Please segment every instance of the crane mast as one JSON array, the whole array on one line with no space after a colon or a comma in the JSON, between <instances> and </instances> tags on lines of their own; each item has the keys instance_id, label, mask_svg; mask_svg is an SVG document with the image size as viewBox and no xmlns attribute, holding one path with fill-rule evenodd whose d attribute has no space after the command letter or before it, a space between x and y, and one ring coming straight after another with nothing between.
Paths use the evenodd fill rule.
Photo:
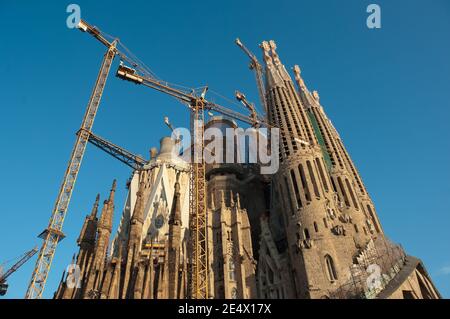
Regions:
<instances>
[{"instance_id":1,"label":"crane mast","mask_svg":"<svg viewBox=\"0 0 450 319\"><path fill-rule=\"evenodd\" d=\"M191 152L192 158L190 172L189 199L190 226L192 257L193 259L191 277L191 297L194 299L208 299L209 295L209 287L208 283L209 275L208 262L207 221L205 164L203 155L204 145L204 103L203 99L198 99L193 107L191 114L191 136L194 131L193 142L191 145Z\"/></svg>"},{"instance_id":2,"label":"crane mast","mask_svg":"<svg viewBox=\"0 0 450 319\"><path fill-rule=\"evenodd\" d=\"M64 221L78 174L89 138L89 132L91 132L104 89L112 64L113 60L117 53L117 39L110 43L100 34L98 30L81 21L78 27L82 30L90 33L102 42L108 48L101 65L100 70L81 125L80 132L77 136L65 174L47 227L39 236L44 242L40 249L34 270L25 297L27 299L36 299L41 298L43 293L50 269L57 245L65 236L62 231Z\"/></svg>"}]
</instances>

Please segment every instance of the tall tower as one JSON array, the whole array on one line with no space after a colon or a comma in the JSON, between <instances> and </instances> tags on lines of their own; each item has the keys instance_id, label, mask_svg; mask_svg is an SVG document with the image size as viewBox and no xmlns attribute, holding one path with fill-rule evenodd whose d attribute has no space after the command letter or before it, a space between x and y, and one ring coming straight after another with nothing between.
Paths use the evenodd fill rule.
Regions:
<instances>
[{"instance_id":1,"label":"tall tower","mask_svg":"<svg viewBox=\"0 0 450 319\"><path fill-rule=\"evenodd\" d=\"M327 167L330 173L333 190L338 196L340 207L354 218L358 219L355 229L356 233L361 232L366 236L369 231L372 236L382 233L382 229L376 214L374 206L372 201L353 162L350 157L338 133L331 122L327 117L322 106L320 104L320 99L317 91L310 92L307 88L304 81L301 76L301 71L297 64L294 68L295 78L298 86L299 94L302 104L305 108L310 120L313 125L318 141L326 159ZM362 241L365 237L357 237Z\"/></svg>"},{"instance_id":2,"label":"tall tower","mask_svg":"<svg viewBox=\"0 0 450 319\"><path fill-rule=\"evenodd\" d=\"M285 236L285 252L295 288L282 294L287 297L300 298L317 298L326 297L346 281L350 274L350 267L358 250L366 245L371 237L365 214L362 210L362 200L371 201L366 194L356 197L355 185L363 184L348 156L344 155L344 148L335 131L319 106L317 99L311 96L311 102L303 96L303 91L297 92L290 76L277 55L275 42L262 42L266 72L266 96L268 107L268 119L271 124L280 128L280 168L273 178L274 197L271 214L282 216L280 225L272 225L274 233L279 232ZM331 150L326 147L324 140L336 148ZM373 213L373 204L369 202Z\"/></svg>"},{"instance_id":3,"label":"tall tower","mask_svg":"<svg viewBox=\"0 0 450 319\"><path fill-rule=\"evenodd\" d=\"M217 137L213 134L204 140L207 149L216 154L223 151L222 158L226 159L227 151L232 151L233 162L224 162L216 160L206 164L206 171L208 198L208 245L210 268L210 293L213 298L240 299L256 298L256 263L254 259L253 238L257 239L259 235L259 221L258 216L265 211L264 194L264 185L259 174L249 165L245 163L246 148L234 130L238 127L234 121L222 117L214 116L205 126L205 132L217 132ZM222 147L215 147L211 150L211 145L222 145Z\"/></svg>"},{"instance_id":4,"label":"tall tower","mask_svg":"<svg viewBox=\"0 0 450 319\"><path fill-rule=\"evenodd\" d=\"M103 269L108 255L109 242L112 229L114 206L114 200L116 188L116 179L113 183L108 200L105 200L101 215L97 227L97 234L96 245L94 249L94 254L88 277L84 292L84 298L89 298L94 294L100 294L101 283L105 274Z\"/></svg>"},{"instance_id":5,"label":"tall tower","mask_svg":"<svg viewBox=\"0 0 450 319\"><path fill-rule=\"evenodd\" d=\"M260 253L258 263L258 292L260 297L269 298L441 298L421 261L414 257L406 255L401 246L393 244L385 237L372 201L363 182L338 133L326 115L316 91L311 92L307 89L298 66L294 67L295 79L298 85L298 92L294 87L292 80L278 56L275 43L271 41L262 43L266 73L266 94L269 123L280 129L280 170L272 177L272 192L270 216L264 215L261 219ZM375 281L369 278L375 268L379 270L380 275Z\"/></svg>"}]
</instances>

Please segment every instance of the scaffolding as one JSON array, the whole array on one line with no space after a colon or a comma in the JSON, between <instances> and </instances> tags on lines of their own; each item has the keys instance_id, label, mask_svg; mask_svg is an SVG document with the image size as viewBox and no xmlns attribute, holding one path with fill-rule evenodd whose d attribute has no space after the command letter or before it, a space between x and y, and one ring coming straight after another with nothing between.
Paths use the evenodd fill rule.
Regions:
<instances>
[{"instance_id":1,"label":"scaffolding","mask_svg":"<svg viewBox=\"0 0 450 319\"><path fill-rule=\"evenodd\" d=\"M398 274L405 264L406 259L406 255L401 245L393 243L387 238L382 236L371 240L366 247L355 259L356 264L351 265L349 271L350 275L348 280L333 291L329 293L330 299L374 299L380 292L384 290L391 280Z\"/></svg>"}]
</instances>

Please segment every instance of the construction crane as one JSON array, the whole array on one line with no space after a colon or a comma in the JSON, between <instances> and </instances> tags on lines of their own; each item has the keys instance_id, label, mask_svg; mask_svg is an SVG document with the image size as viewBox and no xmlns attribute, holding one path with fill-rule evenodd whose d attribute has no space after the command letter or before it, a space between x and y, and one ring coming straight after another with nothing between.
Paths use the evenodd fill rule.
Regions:
<instances>
[{"instance_id":1,"label":"construction crane","mask_svg":"<svg viewBox=\"0 0 450 319\"><path fill-rule=\"evenodd\" d=\"M265 96L265 88L263 78L263 69L261 65L255 55L241 42L239 38L238 37L235 41L235 42L244 52L250 59L250 61L249 68L255 72L255 77L257 85L259 98L264 111L267 115L267 102Z\"/></svg>"},{"instance_id":2,"label":"construction crane","mask_svg":"<svg viewBox=\"0 0 450 319\"><path fill-rule=\"evenodd\" d=\"M142 157L134 154L117 145L110 142L91 132L89 132L88 142L107 153L120 161L134 170L142 170L144 166L149 162ZM80 130L77 134L80 134Z\"/></svg>"},{"instance_id":3,"label":"construction crane","mask_svg":"<svg viewBox=\"0 0 450 319\"><path fill-rule=\"evenodd\" d=\"M238 91L236 91L235 94L237 100L239 101L250 111L251 115L250 115L252 119L256 122L257 122L257 118L258 116L255 108L253 103L248 102L245 95L242 93Z\"/></svg>"},{"instance_id":4,"label":"construction crane","mask_svg":"<svg viewBox=\"0 0 450 319\"><path fill-rule=\"evenodd\" d=\"M242 103L250 112L251 113L250 117L253 119L257 119L254 121L258 121L255 123L261 123L268 128L278 128L276 127L274 126L265 122L262 122L258 120L258 116L255 108L253 103L249 102L244 94L236 90L235 95L236 99ZM301 144L308 146L310 143L302 139L295 137L294 136L294 140L295 140ZM285 130L281 130L279 127L278 129L285 132L285 133L289 134L289 132ZM269 137L270 139L270 135L269 133Z\"/></svg>"},{"instance_id":5,"label":"construction crane","mask_svg":"<svg viewBox=\"0 0 450 319\"><path fill-rule=\"evenodd\" d=\"M78 26L79 29L90 34L107 47L94 88L87 106L87 109L82 121L81 127L74 146L71 155L47 228L38 236L44 241L40 249L34 270L25 297L27 299L34 299L41 298L43 293L57 245L65 236L62 230L63 224L67 211L78 174L93 125L113 60L118 53L117 46L118 40L109 41L102 35L100 31L81 20Z\"/></svg>"},{"instance_id":6,"label":"construction crane","mask_svg":"<svg viewBox=\"0 0 450 319\"><path fill-rule=\"evenodd\" d=\"M25 263L38 252L38 248L36 247L31 250L23 254L16 263L3 273L0 273L0 294L1 296L5 295L7 291L8 285L6 282L6 280L10 275L16 271Z\"/></svg>"},{"instance_id":7,"label":"construction crane","mask_svg":"<svg viewBox=\"0 0 450 319\"><path fill-rule=\"evenodd\" d=\"M123 60L135 68L133 69L121 65L117 74L120 78L122 71L123 78L155 89L171 95L190 107L191 111L191 129L194 130L194 123L203 123L204 115L204 110L213 110L228 116L255 126L265 122L260 117L252 118L205 100L206 88L201 95L196 95L194 90L188 93L173 88L167 83L157 80L145 67L118 48L120 44L119 39L108 40L106 35L97 28L90 25L82 19L78 24L77 28L89 34L106 46L107 50L105 54L80 128L77 134L77 138L47 227L39 236L43 241L26 294L25 299L34 299L41 298L44 290L57 245L65 236L61 229L63 225L87 144L89 142L109 153L134 169L138 169L143 166L145 160L126 151L117 146L102 139L92 134L92 129L104 89L114 58L118 55ZM192 165L191 176L190 202L191 230L194 238L193 251L194 258L192 276L192 298L208 298L207 241L206 232L205 166L201 155L200 161ZM203 125L202 124L195 144L198 150L203 150Z\"/></svg>"},{"instance_id":8,"label":"construction crane","mask_svg":"<svg viewBox=\"0 0 450 319\"><path fill-rule=\"evenodd\" d=\"M208 275L207 232L206 196L205 175L205 165L203 157L204 143L204 111L214 111L249 124L253 126L258 126L265 123L255 112L250 116L244 115L205 99L207 88L204 88L200 95L196 94L195 90L185 91L172 87L167 83L151 77L140 75L137 70L127 66L121 63L116 74L119 78L138 84L146 86L174 97L184 104L187 105L191 112L191 135L195 138L190 151L195 155L191 162L189 201L190 205L190 228L192 239L192 254L193 258L192 267L192 276L191 297L195 299L204 299L208 298Z\"/></svg>"}]
</instances>

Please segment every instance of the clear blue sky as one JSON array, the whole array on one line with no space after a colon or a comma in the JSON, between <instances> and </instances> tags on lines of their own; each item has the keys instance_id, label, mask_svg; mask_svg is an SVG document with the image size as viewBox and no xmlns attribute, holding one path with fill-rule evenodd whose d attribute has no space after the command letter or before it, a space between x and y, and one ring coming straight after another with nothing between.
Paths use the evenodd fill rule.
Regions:
<instances>
[{"instance_id":1,"label":"clear blue sky","mask_svg":"<svg viewBox=\"0 0 450 319\"><path fill-rule=\"evenodd\" d=\"M235 89L245 92L250 100L257 101L257 93L252 74L247 68L248 60L232 42L238 36L260 57L258 45L262 40L275 39L282 60L287 67L300 64L308 88L319 90L324 107L341 135L373 198L385 230L391 239L402 244L409 253L422 258L443 296L450 297L450 213L448 203L450 196L450 145L448 128L450 92L450 4L447 0L415 1L346 0L342 1L258 1L107 1L75 1L81 6L83 18L110 34L117 36L160 77L172 82L192 87L208 84L213 90L231 98ZM0 159L0 262L13 258L41 243L36 237L46 226L99 65L105 49L89 35L66 28L66 1L25 2L2 0L0 4L0 28L2 36L0 54L0 104L1 108L0 145L2 155ZM159 146L159 137L169 133L162 119L167 114L176 126L186 126L188 113L178 102L162 94L110 76L94 128L96 133L132 151L147 156L150 147ZM82 223L98 192L105 198L114 178L118 179L119 190L116 205L116 224L125 199L125 182L131 172L128 168L89 145L64 226L67 237L58 247L44 296L51 297L57 286L63 270L70 262ZM10 278L9 298L20 298L24 296L35 262L34 258ZM382 30L370 30L365 26L367 5L374 2L382 7Z\"/></svg>"}]
</instances>

